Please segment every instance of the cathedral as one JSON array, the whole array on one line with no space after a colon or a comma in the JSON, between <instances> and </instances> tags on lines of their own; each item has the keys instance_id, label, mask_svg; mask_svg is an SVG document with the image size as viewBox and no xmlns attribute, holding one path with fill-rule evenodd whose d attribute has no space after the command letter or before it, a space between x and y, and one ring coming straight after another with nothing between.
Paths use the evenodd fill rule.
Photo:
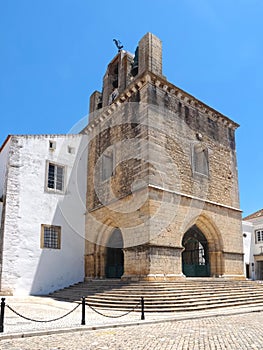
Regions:
<instances>
[{"instance_id":1,"label":"cathedral","mask_svg":"<svg viewBox=\"0 0 263 350\"><path fill-rule=\"evenodd\" d=\"M90 98L89 124L77 135L9 136L0 150L1 174L0 192L2 213L0 239L1 289L15 294L22 290L26 294L43 294L86 279L118 278L129 281L170 281L192 277L218 277L230 279L244 279L243 248L235 143L236 123L168 81L162 70L162 42L154 35L148 32L139 42L134 54L121 49L108 65L103 80L103 91L95 91Z\"/></svg>"},{"instance_id":2,"label":"cathedral","mask_svg":"<svg viewBox=\"0 0 263 350\"><path fill-rule=\"evenodd\" d=\"M160 40L150 32L141 39L134 55L121 51L111 61L104 76L102 92L95 91L90 98L90 122L86 129L89 141L88 155L87 206L86 224L85 269L86 277L95 278L115 277L134 280L171 280L193 276L221 276L229 278L243 278L243 266L242 240L235 147L235 130L239 125L169 82L162 73L162 45Z\"/></svg>"}]
</instances>

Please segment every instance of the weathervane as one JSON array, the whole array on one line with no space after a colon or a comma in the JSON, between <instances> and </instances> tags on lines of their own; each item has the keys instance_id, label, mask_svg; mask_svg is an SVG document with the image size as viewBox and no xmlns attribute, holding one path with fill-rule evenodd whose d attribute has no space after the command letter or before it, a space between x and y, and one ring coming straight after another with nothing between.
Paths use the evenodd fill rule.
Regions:
<instances>
[{"instance_id":1,"label":"weathervane","mask_svg":"<svg viewBox=\"0 0 263 350\"><path fill-rule=\"evenodd\" d=\"M113 40L115 44L118 49L118 52L120 52L123 47L123 46L120 41L120 40L113 39Z\"/></svg>"}]
</instances>

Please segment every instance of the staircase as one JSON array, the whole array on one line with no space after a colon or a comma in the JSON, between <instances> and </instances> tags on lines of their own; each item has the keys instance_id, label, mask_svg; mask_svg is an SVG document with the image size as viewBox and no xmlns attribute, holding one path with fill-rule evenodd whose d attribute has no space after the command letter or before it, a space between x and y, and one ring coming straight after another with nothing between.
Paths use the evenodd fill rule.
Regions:
<instances>
[{"instance_id":1,"label":"staircase","mask_svg":"<svg viewBox=\"0 0 263 350\"><path fill-rule=\"evenodd\" d=\"M140 302L141 297L144 297L145 303L145 311L150 312L160 312L193 311L225 307L259 305L263 305L263 285L256 282L248 281L233 281L208 278L200 278L194 279L188 278L187 280L178 282L132 282L130 283L114 279L86 281L55 292L49 295L49 296L58 300L71 301L80 301L84 295L88 304L96 308L109 309L127 311L131 310L134 306ZM135 310L140 311L140 306Z\"/></svg>"}]
</instances>

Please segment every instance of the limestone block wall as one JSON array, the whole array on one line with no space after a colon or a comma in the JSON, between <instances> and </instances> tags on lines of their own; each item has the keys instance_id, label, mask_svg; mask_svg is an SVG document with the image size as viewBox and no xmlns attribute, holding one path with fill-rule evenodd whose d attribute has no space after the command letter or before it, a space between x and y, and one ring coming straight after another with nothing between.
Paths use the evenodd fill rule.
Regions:
<instances>
[{"instance_id":1,"label":"limestone block wall","mask_svg":"<svg viewBox=\"0 0 263 350\"><path fill-rule=\"evenodd\" d=\"M155 200L151 200L151 210L152 214L151 227L151 235L150 244L162 247L169 247L173 248L181 253L183 249L182 243L184 235L188 229L195 225L200 229L207 239L209 248L209 258L211 273L213 275L229 277L234 276L238 277L243 275L243 257L242 234L240 234L240 227L241 213L226 207L216 206L212 203L206 202L201 206L199 201L184 197L179 198L179 196L171 192L169 201L167 206ZM176 263L177 273L182 272L181 261L181 255L179 254ZM168 263L163 259L162 266L164 272ZM167 201L168 196L165 196L162 201ZM150 193L151 199L156 197ZM158 207L158 217L155 213ZM161 224L159 217L162 217ZM156 192L156 188L151 191Z\"/></svg>"},{"instance_id":2,"label":"limestone block wall","mask_svg":"<svg viewBox=\"0 0 263 350\"><path fill-rule=\"evenodd\" d=\"M238 186L236 157L234 144L235 142L234 134L236 126L226 122L208 112L202 111L192 103L177 96L166 93L163 89L157 88L154 85L148 84L149 107L149 111L148 115L150 128L149 131L149 141L152 146L149 156L158 164L166 166L166 176L167 186L174 189L174 186L180 187L183 193L193 195L200 196L205 188L206 199L226 205L238 208L239 204ZM203 176L194 170L194 147L198 146L207 150L209 172L207 177ZM168 167L172 161L177 168ZM177 170L177 183L174 177Z\"/></svg>"},{"instance_id":3,"label":"limestone block wall","mask_svg":"<svg viewBox=\"0 0 263 350\"><path fill-rule=\"evenodd\" d=\"M157 75L162 76L162 45L161 40L151 33L148 33L144 35L144 37L140 40L139 45L139 70L138 75L147 71L150 71Z\"/></svg>"}]
</instances>

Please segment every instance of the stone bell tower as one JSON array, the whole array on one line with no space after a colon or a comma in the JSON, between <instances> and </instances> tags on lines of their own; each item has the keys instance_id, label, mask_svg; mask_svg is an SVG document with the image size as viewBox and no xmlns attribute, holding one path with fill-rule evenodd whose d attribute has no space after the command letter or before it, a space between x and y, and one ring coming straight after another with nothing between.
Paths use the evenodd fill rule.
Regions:
<instances>
[{"instance_id":1,"label":"stone bell tower","mask_svg":"<svg viewBox=\"0 0 263 350\"><path fill-rule=\"evenodd\" d=\"M89 137L87 194L85 269L87 278L120 278L130 280L173 280L190 276L219 276L238 279L243 277L243 262L242 241L235 146L235 129L239 126L227 117L216 111L166 80L162 73L162 45L160 39L148 32L140 41L134 54L121 50L108 65L103 81L102 92L95 91L90 97L90 117L88 126L84 131Z\"/></svg>"}]
</instances>

